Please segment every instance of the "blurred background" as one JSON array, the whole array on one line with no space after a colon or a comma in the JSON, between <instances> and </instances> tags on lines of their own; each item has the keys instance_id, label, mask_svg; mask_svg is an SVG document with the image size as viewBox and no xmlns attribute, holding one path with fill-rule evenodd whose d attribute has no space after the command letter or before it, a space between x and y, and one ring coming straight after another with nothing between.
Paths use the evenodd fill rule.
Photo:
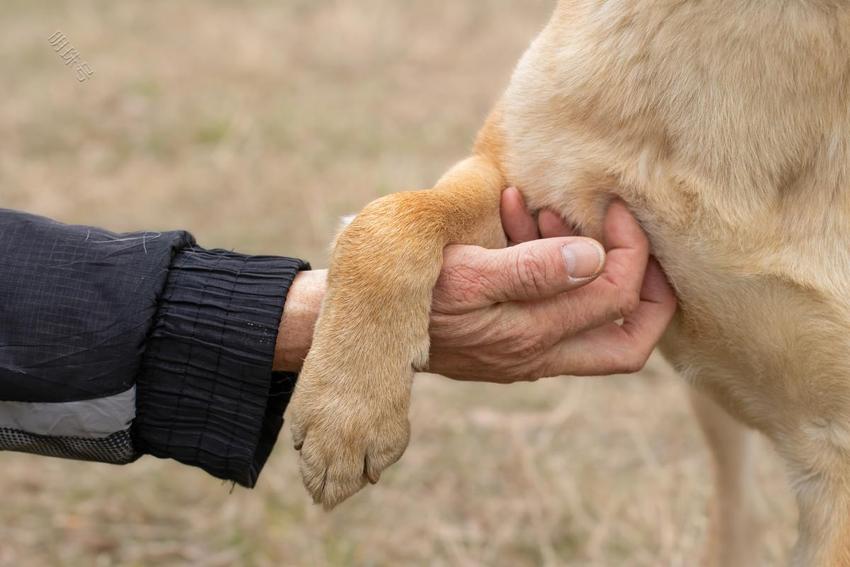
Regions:
<instances>
[{"instance_id":1,"label":"blurred background","mask_svg":"<svg viewBox=\"0 0 850 567\"><path fill-rule=\"evenodd\" d=\"M409 0L93 1L3 0L0 26L0 205L115 230L190 229L204 246L305 257L321 268L338 218L387 193L430 186L451 163L465 155L476 132L527 44L544 24L554 4L553 0ZM0 565L22 567L47 565L450 566L696 566L711 488L710 460L689 409L685 387L657 358L639 377L586 380L565 379L508 387L456 384L435 376L417 377L412 411L413 439L405 457L379 483L329 515L314 507L302 487L287 430L254 491L235 488L178 464L147 458L124 468L0 453ZM764 565L781 565L793 540L794 511L779 461L765 444L756 462L769 523ZM79 59L67 64L49 41L58 30L79 53Z\"/></svg>"}]
</instances>

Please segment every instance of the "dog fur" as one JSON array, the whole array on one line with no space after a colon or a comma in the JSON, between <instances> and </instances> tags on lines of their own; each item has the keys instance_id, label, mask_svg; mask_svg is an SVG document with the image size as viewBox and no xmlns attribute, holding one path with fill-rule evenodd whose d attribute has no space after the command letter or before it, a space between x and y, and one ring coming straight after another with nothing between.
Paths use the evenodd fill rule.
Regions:
<instances>
[{"instance_id":1,"label":"dog fur","mask_svg":"<svg viewBox=\"0 0 850 567\"><path fill-rule=\"evenodd\" d=\"M767 435L787 463L800 508L800 537L793 556L795 566L850 566L850 2L843 0L560 0L549 23L519 63L509 87L482 130L471 157L457 165L431 190L394 194L370 204L339 237L333 252L328 293L292 404L293 434L301 451L303 479L316 500L332 507L377 478L402 455L410 436L407 415L413 371L427 368L429 308L445 245L454 243L499 247L505 244L499 220L499 195L508 184L521 187L531 208L553 208L590 236L598 236L605 208L612 198L621 197L640 220L680 300L680 310L661 344L664 354L695 389L694 404L716 458L717 495L706 562L725 567L756 565L758 525L752 503L748 462L749 427ZM621 360L624 372L641 367L649 353L637 352Z\"/></svg>"}]
</instances>

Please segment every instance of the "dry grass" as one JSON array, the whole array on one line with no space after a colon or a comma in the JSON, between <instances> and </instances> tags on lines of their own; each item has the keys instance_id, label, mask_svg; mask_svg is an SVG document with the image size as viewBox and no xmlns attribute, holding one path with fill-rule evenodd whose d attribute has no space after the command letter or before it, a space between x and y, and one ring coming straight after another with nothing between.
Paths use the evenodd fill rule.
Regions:
<instances>
[{"instance_id":1,"label":"dry grass","mask_svg":"<svg viewBox=\"0 0 850 567\"><path fill-rule=\"evenodd\" d=\"M424 0L145 1L123 2L6 0L0 25L0 67L4 94L0 108L0 204L72 221L121 229L189 228L204 245L304 256L320 266L337 217L388 191L428 186L452 161L461 156L524 47L549 14L551 2L540 0L471 0L435 3ZM405 459L382 482L329 516L311 505L300 485L295 456L285 435L255 491L236 490L176 464L147 458L125 469L0 453L0 564L21 567L44 565L504 565L695 566L710 488L709 462L680 384L663 363L656 361L640 377L597 380L562 379L514 387L474 386L423 375L417 382L413 412L414 438ZM771 523L764 564L780 564L792 539L793 510L779 462L766 448L758 465ZM82 85L47 44L56 29L64 31L96 73Z\"/></svg>"}]
</instances>

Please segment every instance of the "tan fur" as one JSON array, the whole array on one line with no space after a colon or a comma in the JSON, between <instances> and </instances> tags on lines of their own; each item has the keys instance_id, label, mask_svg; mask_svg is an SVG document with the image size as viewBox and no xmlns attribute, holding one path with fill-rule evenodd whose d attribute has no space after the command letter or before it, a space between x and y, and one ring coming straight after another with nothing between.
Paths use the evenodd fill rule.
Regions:
<instances>
[{"instance_id":1,"label":"tan fur","mask_svg":"<svg viewBox=\"0 0 850 567\"><path fill-rule=\"evenodd\" d=\"M718 459L713 565L751 566L758 528L747 492L745 436L719 408L769 437L787 462L800 507L800 539L795 554L795 565L850 566L850 1L833 0L561 0L552 19L522 59L504 97L482 131L472 158L460 164L431 191L395 194L370 205L339 238L332 261L328 295L293 403L293 422L305 479L316 499L330 506L342 501L400 457L408 441L407 413L412 372L426 365L428 311L444 245L451 243L503 244L498 223L499 191L509 183L521 187L533 208L551 207L595 235L607 203L616 195L626 201L650 235L655 250L679 295L681 310L662 344L664 353L689 382L714 401L696 404Z\"/></svg>"}]
</instances>

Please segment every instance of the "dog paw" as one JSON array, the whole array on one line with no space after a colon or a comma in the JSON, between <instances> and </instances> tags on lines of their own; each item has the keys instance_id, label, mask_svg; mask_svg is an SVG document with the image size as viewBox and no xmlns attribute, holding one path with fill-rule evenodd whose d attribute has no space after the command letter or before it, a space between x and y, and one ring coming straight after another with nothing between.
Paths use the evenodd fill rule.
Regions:
<instances>
[{"instance_id":1,"label":"dog paw","mask_svg":"<svg viewBox=\"0 0 850 567\"><path fill-rule=\"evenodd\" d=\"M291 404L291 426L295 448L300 451L300 466L303 480L315 503L331 509L359 491L368 483L377 484L383 471L400 459L409 441L410 427L407 415L409 404L409 386L369 389L368 384L409 384L410 378L367 379L334 372L334 379L305 366Z\"/></svg>"}]
</instances>

